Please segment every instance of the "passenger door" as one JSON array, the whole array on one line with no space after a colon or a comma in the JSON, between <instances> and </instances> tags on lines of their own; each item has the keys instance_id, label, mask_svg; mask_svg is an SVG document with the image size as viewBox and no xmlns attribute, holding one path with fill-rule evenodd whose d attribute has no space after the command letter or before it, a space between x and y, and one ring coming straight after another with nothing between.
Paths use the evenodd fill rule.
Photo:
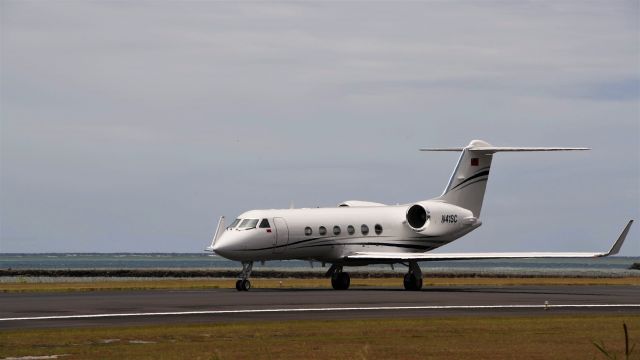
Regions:
<instances>
[{"instance_id":1,"label":"passenger door","mask_svg":"<svg viewBox=\"0 0 640 360\"><path fill-rule=\"evenodd\" d=\"M288 226L284 218L277 217L273 219L276 231L276 235L274 239L274 253L280 253L284 252L288 243L289 239L289 231Z\"/></svg>"}]
</instances>

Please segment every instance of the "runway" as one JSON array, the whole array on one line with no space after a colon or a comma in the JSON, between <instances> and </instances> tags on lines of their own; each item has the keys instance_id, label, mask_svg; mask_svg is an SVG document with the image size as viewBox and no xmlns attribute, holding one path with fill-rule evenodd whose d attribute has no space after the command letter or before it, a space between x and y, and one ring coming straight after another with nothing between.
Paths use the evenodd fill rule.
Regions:
<instances>
[{"instance_id":1,"label":"runway","mask_svg":"<svg viewBox=\"0 0 640 360\"><path fill-rule=\"evenodd\" d=\"M234 289L157 291L123 291L44 293L9 293L0 295L0 329L91 326L122 326L152 324L278 320L385 318L437 316L543 315L559 313L591 314L599 313L640 315L640 287L634 286L511 286L505 287L473 286L429 287L418 292L384 288L356 288L346 291L337 291L329 289L253 289L248 292L238 292Z\"/></svg>"}]
</instances>

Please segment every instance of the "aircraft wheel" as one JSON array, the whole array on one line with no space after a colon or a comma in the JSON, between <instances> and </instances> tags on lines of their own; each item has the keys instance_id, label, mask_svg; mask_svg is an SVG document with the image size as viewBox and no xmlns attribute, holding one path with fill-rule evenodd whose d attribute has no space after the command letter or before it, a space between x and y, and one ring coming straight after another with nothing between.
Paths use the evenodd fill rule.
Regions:
<instances>
[{"instance_id":1,"label":"aircraft wheel","mask_svg":"<svg viewBox=\"0 0 640 360\"><path fill-rule=\"evenodd\" d=\"M242 280L237 280L236 283L236 290L239 291L243 291L242 286Z\"/></svg>"},{"instance_id":2,"label":"aircraft wheel","mask_svg":"<svg viewBox=\"0 0 640 360\"><path fill-rule=\"evenodd\" d=\"M421 278L417 279L417 280L415 284L415 289L413 290L418 291L422 290L423 282L422 278Z\"/></svg>"},{"instance_id":3,"label":"aircraft wheel","mask_svg":"<svg viewBox=\"0 0 640 360\"><path fill-rule=\"evenodd\" d=\"M338 272L340 273L335 273L331 280L332 285L333 289L338 290L346 290L349 288L350 284L350 277L348 273L344 272Z\"/></svg>"},{"instance_id":4,"label":"aircraft wheel","mask_svg":"<svg viewBox=\"0 0 640 360\"><path fill-rule=\"evenodd\" d=\"M335 275L331 277L331 284L333 289L335 290L339 290L339 286L337 280L337 275L336 277Z\"/></svg>"},{"instance_id":5,"label":"aircraft wheel","mask_svg":"<svg viewBox=\"0 0 640 360\"><path fill-rule=\"evenodd\" d=\"M251 282L247 279L248 280L243 280L241 284L241 288L243 291L247 291L250 290L251 286Z\"/></svg>"},{"instance_id":6,"label":"aircraft wheel","mask_svg":"<svg viewBox=\"0 0 640 360\"><path fill-rule=\"evenodd\" d=\"M411 281L411 274L408 273L404 275L403 285L404 285L405 290L413 290L412 287L413 283Z\"/></svg>"},{"instance_id":7,"label":"aircraft wheel","mask_svg":"<svg viewBox=\"0 0 640 360\"><path fill-rule=\"evenodd\" d=\"M346 290L349 288L350 284L350 277L348 273L344 272L342 272L341 275L341 288L342 290Z\"/></svg>"},{"instance_id":8,"label":"aircraft wheel","mask_svg":"<svg viewBox=\"0 0 640 360\"><path fill-rule=\"evenodd\" d=\"M406 274L405 274L403 283L406 290L412 291L416 291L421 290L423 283L422 278L417 278L414 274L408 273Z\"/></svg>"}]
</instances>

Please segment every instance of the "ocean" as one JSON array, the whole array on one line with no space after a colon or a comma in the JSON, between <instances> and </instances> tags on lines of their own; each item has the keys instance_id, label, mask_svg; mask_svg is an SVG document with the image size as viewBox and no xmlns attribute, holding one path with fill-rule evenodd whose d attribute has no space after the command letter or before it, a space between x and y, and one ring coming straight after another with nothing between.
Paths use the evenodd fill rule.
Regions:
<instances>
[{"instance_id":1,"label":"ocean","mask_svg":"<svg viewBox=\"0 0 640 360\"><path fill-rule=\"evenodd\" d=\"M0 269L241 269L240 264L214 255L203 253L43 253L41 254L0 254ZM479 273L544 275L621 276L640 276L640 270L629 270L632 263L640 263L640 257L608 257L589 259L515 259L426 262L419 263L424 273ZM256 263L253 269L276 270L310 270L325 271L321 263L297 260L269 261L264 264ZM359 271L382 270L391 270L390 265L372 265L353 269ZM403 266L395 265L395 271L406 272Z\"/></svg>"}]
</instances>

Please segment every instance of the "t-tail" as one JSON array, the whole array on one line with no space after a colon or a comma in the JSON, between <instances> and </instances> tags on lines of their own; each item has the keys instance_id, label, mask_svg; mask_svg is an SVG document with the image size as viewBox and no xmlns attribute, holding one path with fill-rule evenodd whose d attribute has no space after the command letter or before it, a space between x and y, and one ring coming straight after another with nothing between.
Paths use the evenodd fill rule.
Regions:
<instances>
[{"instance_id":1,"label":"t-tail","mask_svg":"<svg viewBox=\"0 0 640 360\"><path fill-rule=\"evenodd\" d=\"M439 148L419 149L422 151L454 151L462 153L445 189L441 196L436 199L438 200L468 209L473 213L476 218L479 218L486 188L490 172L493 154L497 152L549 151L560 151L591 150L587 148L549 147L496 147L482 140L472 140L469 145L463 148Z\"/></svg>"}]
</instances>

